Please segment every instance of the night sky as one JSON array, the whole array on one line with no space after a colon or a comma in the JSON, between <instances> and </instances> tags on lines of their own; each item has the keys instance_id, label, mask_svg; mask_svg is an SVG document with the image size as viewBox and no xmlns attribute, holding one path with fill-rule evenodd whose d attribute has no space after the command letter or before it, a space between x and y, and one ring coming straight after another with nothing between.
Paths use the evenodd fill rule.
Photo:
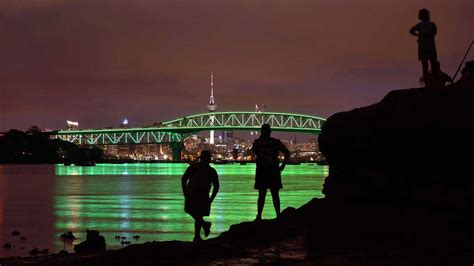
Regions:
<instances>
[{"instance_id":1,"label":"night sky","mask_svg":"<svg viewBox=\"0 0 474 266\"><path fill-rule=\"evenodd\" d=\"M443 70L452 76L474 35L474 0L421 1L417 0L346 0L268 1L144 0L0 0L0 131L16 128L24 130L33 125L50 129L64 128L66 120L79 121L82 128L116 127L127 116L131 126L141 126L194 113L205 112L209 96L209 73L213 70L215 79L215 96L219 111L254 110L255 104L265 104L268 111L295 112L327 117L333 113L377 102L390 90L419 86L421 66L417 59L417 40L407 32L417 21L418 9L426 7L431 11L432 19L438 26L437 45L439 58ZM469 59L474 59L472 50Z\"/></svg>"}]
</instances>

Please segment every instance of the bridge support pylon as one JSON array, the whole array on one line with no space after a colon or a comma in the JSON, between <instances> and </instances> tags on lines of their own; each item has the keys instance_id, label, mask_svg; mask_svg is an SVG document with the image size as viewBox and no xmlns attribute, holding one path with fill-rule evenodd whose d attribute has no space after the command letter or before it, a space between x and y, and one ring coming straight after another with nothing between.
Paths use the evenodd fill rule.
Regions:
<instances>
[{"instance_id":1,"label":"bridge support pylon","mask_svg":"<svg viewBox=\"0 0 474 266\"><path fill-rule=\"evenodd\" d=\"M172 161L175 162L181 162L181 154L184 147L184 146L183 142L171 142L170 145L172 152Z\"/></svg>"}]
</instances>

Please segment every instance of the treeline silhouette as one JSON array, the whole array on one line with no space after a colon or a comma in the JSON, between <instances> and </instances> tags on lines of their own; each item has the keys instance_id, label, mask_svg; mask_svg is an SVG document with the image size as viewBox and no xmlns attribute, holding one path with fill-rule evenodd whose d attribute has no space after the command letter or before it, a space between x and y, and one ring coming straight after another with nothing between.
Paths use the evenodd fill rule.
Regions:
<instances>
[{"instance_id":1,"label":"treeline silhouette","mask_svg":"<svg viewBox=\"0 0 474 266\"><path fill-rule=\"evenodd\" d=\"M32 126L28 131L24 132L16 129L12 129L0 136L0 163L37 164L61 163L65 162L74 163L92 161L96 161L100 159L103 154L102 150L96 147L84 148L63 140L50 138L50 133L42 132L37 126Z\"/></svg>"}]
</instances>

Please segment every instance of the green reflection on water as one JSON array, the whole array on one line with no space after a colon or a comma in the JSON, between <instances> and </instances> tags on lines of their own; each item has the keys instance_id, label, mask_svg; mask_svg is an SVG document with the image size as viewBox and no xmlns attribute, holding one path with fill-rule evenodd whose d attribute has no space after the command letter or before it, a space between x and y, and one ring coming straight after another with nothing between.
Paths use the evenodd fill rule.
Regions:
<instances>
[{"instance_id":1,"label":"green reflection on water","mask_svg":"<svg viewBox=\"0 0 474 266\"><path fill-rule=\"evenodd\" d=\"M132 236L137 234L141 236L140 242L156 240L191 240L193 236L193 219L183 211L183 197L181 191L181 177L188 164L121 164L117 165L101 164L94 167L66 167L58 164L55 171L57 176L55 197L56 233L59 234L66 231L72 231L81 238L85 239L85 229L97 229L106 237L108 248L120 247L119 242L114 239L114 235ZM214 165L219 175L221 189L212 207L211 215L208 219L213 222L211 238L226 230L233 224L255 219L257 193L253 188L255 164L242 165L234 164L231 165ZM283 182L284 188L281 192L282 209L289 206L298 207L315 197L321 197L322 184L328 173L327 167L310 164L288 165L283 174ZM271 202L271 197L267 197L263 218L274 218L274 212ZM59 241L55 247L59 250L64 248Z\"/></svg>"},{"instance_id":2,"label":"green reflection on water","mask_svg":"<svg viewBox=\"0 0 474 266\"><path fill-rule=\"evenodd\" d=\"M177 175L181 176L188 166L188 164L182 163L158 163L154 164L138 163L136 164L99 164L94 167L83 167L56 165L55 171L56 175L63 176L83 176L90 175L94 176L103 175ZM244 165L236 164L217 165L211 164L216 169L219 174L232 175L254 175L255 171L255 164L248 164ZM299 165L290 165L286 167L284 174L287 175L306 175L310 172L313 174L327 174L327 167L320 167L314 164L303 164Z\"/></svg>"}]
</instances>

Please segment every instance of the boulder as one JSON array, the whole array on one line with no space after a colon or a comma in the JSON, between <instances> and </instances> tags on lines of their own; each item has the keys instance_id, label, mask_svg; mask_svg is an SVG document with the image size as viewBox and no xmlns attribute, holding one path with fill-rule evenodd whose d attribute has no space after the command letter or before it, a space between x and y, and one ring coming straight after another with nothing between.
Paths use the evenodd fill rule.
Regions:
<instances>
[{"instance_id":1,"label":"boulder","mask_svg":"<svg viewBox=\"0 0 474 266\"><path fill-rule=\"evenodd\" d=\"M424 264L431 262L453 263L449 258L465 259L474 255L470 247L474 246L473 236L474 176L472 165L474 158L474 125L471 121L474 116L474 87L463 87L458 85L437 90L422 88L392 91L378 103L331 116L324 124L319 139L319 147L329 163L330 173L325 181L323 189L324 198L302 207L297 211L307 220L305 246L309 256L356 253L368 255L372 252L380 255L389 252L396 254L390 261L400 258Z\"/></svg>"},{"instance_id":2,"label":"boulder","mask_svg":"<svg viewBox=\"0 0 474 266\"><path fill-rule=\"evenodd\" d=\"M86 240L77 245L74 246L74 250L76 253L93 252L102 252L106 250L106 245L105 238L99 234L99 232L95 230L87 230Z\"/></svg>"},{"instance_id":3,"label":"boulder","mask_svg":"<svg viewBox=\"0 0 474 266\"><path fill-rule=\"evenodd\" d=\"M355 200L382 201L405 201L411 204L434 204L452 208L467 208L472 205L474 197L474 182L471 165L474 158L474 125L471 121L474 116L474 88L447 88L441 90L423 89L425 88L392 91L377 104L333 115L325 122L319 140L320 149L326 157L330 166L330 173L325 182L323 192L328 200L351 201Z\"/></svg>"}]
</instances>

